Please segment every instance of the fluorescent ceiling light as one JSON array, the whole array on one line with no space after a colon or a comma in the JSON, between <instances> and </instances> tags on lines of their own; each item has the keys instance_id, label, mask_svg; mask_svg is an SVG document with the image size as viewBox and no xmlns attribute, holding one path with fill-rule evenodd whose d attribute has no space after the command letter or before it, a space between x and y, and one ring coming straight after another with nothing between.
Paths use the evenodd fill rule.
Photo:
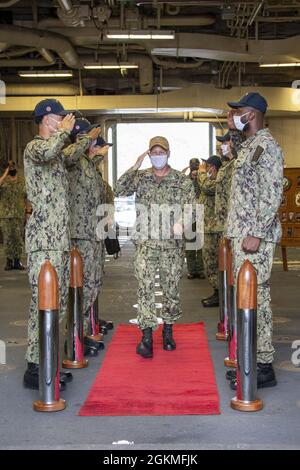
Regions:
<instances>
[{"instance_id":1,"label":"fluorescent ceiling light","mask_svg":"<svg viewBox=\"0 0 300 470\"><path fill-rule=\"evenodd\" d=\"M260 67L292 67L298 67L300 66L300 62L296 62L294 63L284 63L266 64L260 64Z\"/></svg>"},{"instance_id":2,"label":"fluorescent ceiling light","mask_svg":"<svg viewBox=\"0 0 300 470\"><path fill-rule=\"evenodd\" d=\"M64 70L50 71L52 70L46 71L38 70L40 71L19 71L18 74L20 77L31 78L41 78L45 77L49 78L64 77L73 77L73 73L72 71Z\"/></svg>"},{"instance_id":3,"label":"fluorescent ceiling light","mask_svg":"<svg viewBox=\"0 0 300 470\"><path fill-rule=\"evenodd\" d=\"M139 66L135 64L121 63L119 64L102 64L97 63L93 64L85 64L84 67L86 69L137 69Z\"/></svg>"},{"instance_id":4,"label":"fluorescent ceiling light","mask_svg":"<svg viewBox=\"0 0 300 470\"><path fill-rule=\"evenodd\" d=\"M118 30L120 31L114 30L116 31L110 31L105 34L106 39L143 39L147 40L152 39L152 40L175 39L175 31L157 30L146 30L134 31Z\"/></svg>"}]
</instances>

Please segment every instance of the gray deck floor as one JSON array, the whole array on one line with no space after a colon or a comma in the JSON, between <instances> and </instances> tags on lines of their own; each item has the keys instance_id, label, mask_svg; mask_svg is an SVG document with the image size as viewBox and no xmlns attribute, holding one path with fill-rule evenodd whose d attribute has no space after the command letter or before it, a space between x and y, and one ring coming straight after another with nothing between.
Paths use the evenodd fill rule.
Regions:
<instances>
[{"instance_id":1,"label":"gray deck floor","mask_svg":"<svg viewBox=\"0 0 300 470\"><path fill-rule=\"evenodd\" d=\"M291 270L284 274L279 258L275 259L272 281L272 300L274 316L274 335L276 351L276 370L278 381L278 387L258 391L264 402L264 409L257 413L250 414L233 411L229 404L233 395L225 378L223 362L226 352L226 343L215 341L215 332L219 309L203 309L199 299L211 292L206 280L187 280L185 272L181 285L183 311L182 322L205 321L210 343L220 397L222 414L217 416L106 417L80 417L76 415L87 394L105 355L103 350L97 358L91 358L88 369L74 371L74 379L62 396L67 400L67 408L64 412L49 414L37 413L32 410L32 402L37 398L38 392L23 389L22 381L25 365L24 356L27 327L26 320L30 294L26 273L15 271L7 272L3 271L4 257L0 257L0 339L7 341L7 365L0 367L0 449L124 449L133 451L139 449L300 449L300 369L291 364L292 341L300 338L300 250L290 249ZM101 317L112 320L117 324L137 316L133 306L136 302L136 283L133 276L132 254L132 244L128 241L123 247L123 256L117 260L108 257L105 280L101 297ZM105 338L106 351L113 333L110 332ZM126 440L130 444L113 444Z\"/></svg>"}]
</instances>

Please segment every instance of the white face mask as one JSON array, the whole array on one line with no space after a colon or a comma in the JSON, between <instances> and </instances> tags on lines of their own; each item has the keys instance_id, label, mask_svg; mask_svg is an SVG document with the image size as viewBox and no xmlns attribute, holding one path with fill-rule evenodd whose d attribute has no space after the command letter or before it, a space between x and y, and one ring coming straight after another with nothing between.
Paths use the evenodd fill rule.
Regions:
<instances>
[{"instance_id":1,"label":"white face mask","mask_svg":"<svg viewBox=\"0 0 300 470\"><path fill-rule=\"evenodd\" d=\"M245 123L242 122L241 118L246 115L251 113L249 112L247 112L240 116L238 115L234 115L233 118L236 129L240 131L243 131L244 128L249 121L248 121Z\"/></svg>"},{"instance_id":2,"label":"white face mask","mask_svg":"<svg viewBox=\"0 0 300 470\"><path fill-rule=\"evenodd\" d=\"M168 155L166 154L162 154L160 155L150 156L151 163L154 168L157 169L163 169L167 164L168 159Z\"/></svg>"},{"instance_id":3,"label":"white face mask","mask_svg":"<svg viewBox=\"0 0 300 470\"><path fill-rule=\"evenodd\" d=\"M212 174L213 174L211 170L208 170L206 174L208 178L211 178Z\"/></svg>"},{"instance_id":4,"label":"white face mask","mask_svg":"<svg viewBox=\"0 0 300 470\"><path fill-rule=\"evenodd\" d=\"M225 156L229 154L230 152L230 148L228 144L222 144L221 147L222 155Z\"/></svg>"}]
</instances>

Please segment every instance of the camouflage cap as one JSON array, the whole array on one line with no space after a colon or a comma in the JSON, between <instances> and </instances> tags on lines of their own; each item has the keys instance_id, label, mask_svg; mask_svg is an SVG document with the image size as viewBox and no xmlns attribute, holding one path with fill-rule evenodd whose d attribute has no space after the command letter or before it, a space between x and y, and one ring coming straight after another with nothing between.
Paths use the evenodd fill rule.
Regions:
<instances>
[{"instance_id":1,"label":"camouflage cap","mask_svg":"<svg viewBox=\"0 0 300 470\"><path fill-rule=\"evenodd\" d=\"M168 151L169 149L169 144L168 140L164 137L160 136L156 136L152 138L151 137L149 144L149 148L150 150L155 146L157 145Z\"/></svg>"}]
</instances>

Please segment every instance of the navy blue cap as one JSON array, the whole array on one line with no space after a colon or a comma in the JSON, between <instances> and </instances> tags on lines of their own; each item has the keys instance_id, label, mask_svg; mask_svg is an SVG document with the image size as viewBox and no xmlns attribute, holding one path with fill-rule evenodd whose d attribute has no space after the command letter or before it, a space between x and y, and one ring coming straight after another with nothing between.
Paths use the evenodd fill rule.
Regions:
<instances>
[{"instance_id":1,"label":"navy blue cap","mask_svg":"<svg viewBox=\"0 0 300 470\"><path fill-rule=\"evenodd\" d=\"M75 119L75 123L70 135L72 141L75 141L76 136L81 133L88 133L92 128L96 127L100 127L100 125L99 124L95 124L93 125L85 118L77 118L79 119Z\"/></svg>"},{"instance_id":2,"label":"navy blue cap","mask_svg":"<svg viewBox=\"0 0 300 470\"><path fill-rule=\"evenodd\" d=\"M72 112L72 111L65 110L63 106L58 100L54 99L45 99L37 103L33 113L35 117L41 117L49 114L53 114L62 116L66 116L68 114Z\"/></svg>"},{"instance_id":3,"label":"navy blue cap","mask_svg":"<svg viewBox=\"0 0 300 470\"><path fill-rule=\"evenodd\" d=\"M210 164L215 166L218 170L222 165L221 159L218 156L214 155L212 155L206 160L206 164Z\"/></svg>"},{"instance_id":4,"label":"navy blue cap","mask_svg":"<svg viewBox=\"0 0 300 470\"><path fill-rule=\"evenodd\" d=\"M250 92L241 98L239 102L228 102L227 104L232 108L251 107L260 111L263 113L267 112L266 111L268 106L267 102L263 96L256 92Z\"/></svg>"},{"instance_id":5,"label":"navy blue cap","mask_svg":"<svg viewBox=\"0 0 300 470\"><path fill-rule=\"evenodd\" d=\"M230 139L231 137L229 132L228 131L225 135L221 136L216 136L216 140L223 143L223 142L227 142L231 140Z\"/></svg>"},{"instance_id":6,"label":"navy blue cap","mask_svg":"<svg viewBox=\"0 0 300 470\"><path fill-rule=\"evenodd\" d=\"M107 146L111 146L113 145L112 143L108 143L100 136L99 135L96 142L96 146L103 147L109 145Z\"/></svg>"}]
</instances>

